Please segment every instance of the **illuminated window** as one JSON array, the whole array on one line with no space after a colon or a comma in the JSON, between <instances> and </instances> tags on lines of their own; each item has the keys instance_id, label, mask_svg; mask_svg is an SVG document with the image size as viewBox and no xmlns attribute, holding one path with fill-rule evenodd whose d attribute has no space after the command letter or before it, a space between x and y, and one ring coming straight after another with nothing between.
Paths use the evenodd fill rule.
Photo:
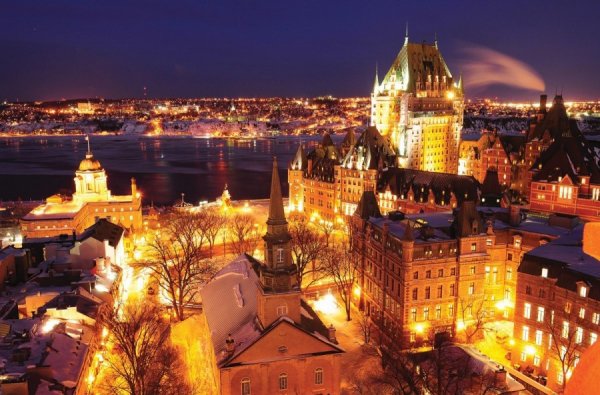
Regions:
<instances>
[{"instance_id":1,"label":"illuminated window","mask_svg":"<svg viewBox=\"0 0 600 395\"><path fill-rule=\"evenodd\" d=\"M468 294L471 295L473 295L475 290L475 286L474 283L470 283L468 290Z\"/></svg>"},{"instance_id":2,"label":"illuminated window","mask_svg":"<svg viewBox=\"0 0 600 395\"><path fill-rule=\"evenodd\" d=\"M569 322L565 321L563 321L561 336L564 338L568 338L569 336Z\"/></svg>"},{"instance_id":3,"label":"illuminated window","mask_svg":"<svg viewBox=\"0 0 600 395\"><path fill-rule=\"evenodd\" d=\"M522 340L524 341L528 341L529 339L529 327L527 326L523 326L522 329Z\"/></svg>"},{"instance_id":4,"label":"illuminated window","mask_svg":"<svg viewBox=\"0 0 600 395\"><path fill-rule=\"evenodd\" d=\"M448 307L448 315L451 319L454 315L453 313L454 307L454 305L453 304L449 304Z\"/></svg>"},{"instance_id":5,"label":"illuminated window","mask_svg":"<svg viewBox=\"0 0 600 395\"><path fill-rule=\"evenodd\" d=\"M412 321L416 321L417 319L417 310L416 308L412 308L411 311L411 317Z\"/></svg>"},{"instance_id":6,"label":"illuminated window","mask_svg":"<svg viewBox=\"0 0 600 395\"><path fill-rule=\"evenodd\" d=\"M316 369L315 370L315 385L322 385L323 383L323 370L322 368L318 368Z\"/></svg>"},{"instance_id":7,"label":"illuminated window","mask_svg":"<svg viewBox=\"0 0 600 395\"><path fill-rule=\"evenodd\" d=\"M251 393L251 383L249 378L243 378L241 382L241 394L244 395L250 395Z\"/></svg>"},{"instance_id":8,"label":"illuminated window","mask_svg":"<svg viewBox=\"0 0 600 395\"><path fill-rule=\"evenodd\" d=\"M590 332L590 345L593 345L597 340L598 336L597 334L592 332L591 334Z\"/></svg>"},{"instance_id":9,"label":"illuminated window","mask_svg":"<svg viewBox=\"0 0 600 395\"><path fill-rule=\"evenodd\" d=\"M576 342L577 344L581 344L583 340L583 328L579 327L577 327L576 334Z\"/></svg>"},{"instance_id":10,"label":"illuminated window","mask_svg":"<svg viewBox=\"0 0 600 395\"><path fill-rule=\"evenodd\" d=\"M587 295L587 287L583 286L580 286L579 292L579 296L584 297L588 296Z\"/></svg>"},{"instance_id":11,"label":"illuminated window","mask_svg":"<svg viewBox=\"0 0 600 395\"><path fill-rule=\"evenodd\" d=\"M286 390L288 386L288 377L286 373L281 373L279 376L279 389L282 390Z\"/></svg>"},{"instance_id":12,"label":"illuminated window","mask_svg":"<svg viewBox=\"0 0 600 395\"><path fill-rule=\"evenodd\" d=\"M475 243L471 243L471 251L474 252L476 251L477 244Z\"/></svg>"},{"instance_id":13,"label":"illuminated window","mask_svg":"<svg viewBox=\"0 0 600 395\"><path fill-rule=\"evenodd\" d=\"M549 277L548 276L548 268L542 268L541 272L541 276L545 278Z\"/></svg>"},{"instance_id":14,"label":"illuminated window","mask_svg":"<svg viewBox=\"0 0 600 395\"><path fill-rule=\"evenodd\" d=\"M529 303L525 303L524 306L524 311L523 316L528 319L531 318L531 304Z\"/></svg>"},{"instance_id":15,"label":"illuminated window","mask_svg":"<svg viewBox=\"0 0 600 395\"><path fill-rule=\"evenodd\" d=\"M537 345L542 345L543 343L543 332L540 330L536 330L535 339L536 346Z\"/></svg>"},{"instance_id":16,"label":"illuminated window","mask_svg":"<svg viewBox=\"0 0 600 395\"><path fill-rule=\"evenodd\" d=\"M423 310L423 319L425 320L429 320L429 308L427 307L426 306Z\"/></svg>"},{"instance_id":17,"label":"illuminated window","mask_svg":"<svg viewBox=\"0 0 600 395\"><path fill-rule=\"evenodd\" d=\"M476 268L475 266L471 266L470 269L470 274L473 275L476 273Z\"/></svg>"},{"instance_id":18,"label":"illuminated window","mask_svg":"<svg viewBox=\"0 0 600 395\"><path fill-rule=\"evenodd\" d=\"M537 321L540 322L544 322L544 308L540 306L539 308L538 306L538 314Z\"/></svg>"},{"instance_id":19,"label":"illuminated window","mask_svg":"<svg viewBox=\"0 0 600 395\"><path fill-rule=\"evenodd\" d=\"M584 319L585 317L585 308L580 308L579 313L579 318Z\"/></svg>"},{"instance_id":20,"label":"illuminated window","mask_svg":"<svg viewBox=\"0 0 600 395\"><path fill-rule=\"evenodd\" d=\"M592 323L596 325L598 325L600 322L600 313L593 313L592 318Z\"/></svg>"}]
</instances>

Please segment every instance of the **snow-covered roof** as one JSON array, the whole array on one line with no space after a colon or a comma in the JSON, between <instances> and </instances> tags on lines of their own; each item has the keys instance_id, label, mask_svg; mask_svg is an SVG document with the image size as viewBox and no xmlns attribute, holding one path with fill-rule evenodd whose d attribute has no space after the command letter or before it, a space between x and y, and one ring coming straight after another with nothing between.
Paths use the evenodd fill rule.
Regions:
<instances>
[{"instance_id":1,"label":"snow-covered roof","mask_svg":"<svg viewBox=\"0 0 600 395\"><path fill-rule=\"evenodd\" d=\"M257 307L258 277L252 268L252 264L245 255L241 255L216 274L214 278L202 288L201 292L203 307L210 329L217 362L220 365L226 358L225 341L230 333L236 341L236 354L242 351L260 336L261 332L257 320Z\"/></svg>"}]
</instances>

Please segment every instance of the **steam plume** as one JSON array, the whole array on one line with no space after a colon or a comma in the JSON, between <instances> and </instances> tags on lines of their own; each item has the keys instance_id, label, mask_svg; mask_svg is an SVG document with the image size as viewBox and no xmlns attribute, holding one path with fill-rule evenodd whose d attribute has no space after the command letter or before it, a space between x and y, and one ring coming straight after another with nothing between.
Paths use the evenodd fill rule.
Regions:
<instances>
[{"instance_id":1,"label":"steam plume","mask_svg":"<svg viewBox=\"0 0 600 395\"><path fill-rule=\"evenodd\" d=\"M542 78L535 70L525 63L519 60L489 48L471 45L463 48L466 57L463 63L465 82L466 88L473 88L486 87L492 85L505 85L530 90L540 91L545 91L545 84Z\"/></svg>"}]
</instances>

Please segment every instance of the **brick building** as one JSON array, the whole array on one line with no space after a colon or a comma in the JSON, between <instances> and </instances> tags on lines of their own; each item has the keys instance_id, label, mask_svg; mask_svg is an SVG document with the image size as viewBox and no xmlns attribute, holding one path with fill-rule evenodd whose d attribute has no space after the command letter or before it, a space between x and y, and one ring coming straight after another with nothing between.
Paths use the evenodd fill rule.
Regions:
<instances>
[{"instance_id":1,"label":"brick building","mask_svg":"<svg viewBox=\"0 0 600 395\"><path fill-rule=\"evenodd\" d=\"M600 258L586 253L587 243L596 241L591 234L592 230L579 225L569 233L526 253L518 269L517 293L514 322L514 335L516 342L512 355L512 362L532 370L534 375L547 376L549 387L558 391L569 377L576 366L581 355L590 346L596 342L600 333ZM584 232L591 232L584 238Z\"/></svg>"},{"instance_id":2,"label":"brick building","mask_svg":"<svg viewBox=\"0 0 600 395\"><path fill-rule=\"evenodd\" d=\"M353 218L354 249L358 258L360 299L355 302L371 316L377 327L392 325L399 333L405 347L425 341L431 341L432 333L447 332L458 335L469 333L478 322L502 318L511 318L515 301L516 273L523 253L570 231L560 218L545 219L523 214L518 205L508 208L476 207L474 203L467 201L452 212L426 213L407 215L393 211L383 218L373 193L365 193Z\"/></svg>"}]
</instances>

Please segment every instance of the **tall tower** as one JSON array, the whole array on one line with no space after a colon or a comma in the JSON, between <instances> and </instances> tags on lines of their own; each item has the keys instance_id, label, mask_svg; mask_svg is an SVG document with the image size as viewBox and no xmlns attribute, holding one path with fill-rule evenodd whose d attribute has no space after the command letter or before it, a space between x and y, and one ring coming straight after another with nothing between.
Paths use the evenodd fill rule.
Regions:
<instances>
[{"instance_id":1,"label":"tall tower","mask_svg":"<svg viewBox=\"0 0 600 395\"><path fill-rule=\"evenodd\" d=\"M267 232L263 237L265 254L265 262L258 268L261 288L258 297L258 315L262 325L266 327L280 316L285 315L296 322L300 322L300 285L297 280L296 267L292 260L291 249L291 236L288 230L288 225L285 215L278 170L276 159L274 157L273 164L269 209L269 214L267 222Z\"/></svg>"},{"instance_id":2,"label":"tall tower","mask_svg":"<svg viewBox=\"0 0 600 395\"><path fill-rule=\"evenodd\" d=\"M402 167L437 172L458 173L458 145L462 128L464 103L463 99L462 80L455 81L439 50L437 36L433 44L417 43L409 43L407 30L403 46L388 71L380 82L377 74L371 97L371 125L376 127L381 134L387 137L398 155L398 165Z\"/></svg>"}]
</instances>

